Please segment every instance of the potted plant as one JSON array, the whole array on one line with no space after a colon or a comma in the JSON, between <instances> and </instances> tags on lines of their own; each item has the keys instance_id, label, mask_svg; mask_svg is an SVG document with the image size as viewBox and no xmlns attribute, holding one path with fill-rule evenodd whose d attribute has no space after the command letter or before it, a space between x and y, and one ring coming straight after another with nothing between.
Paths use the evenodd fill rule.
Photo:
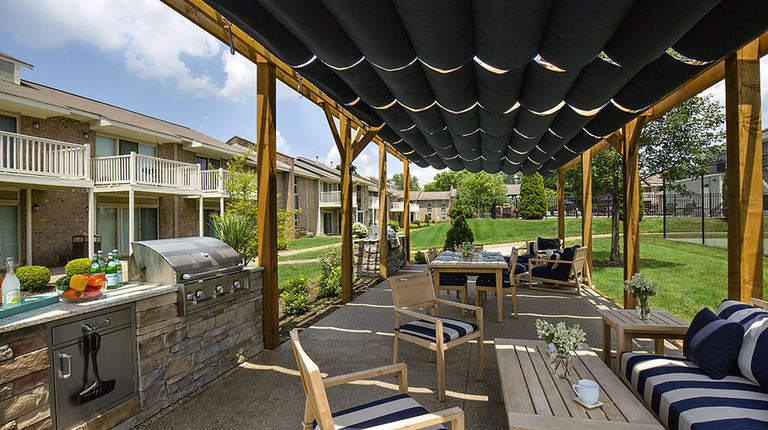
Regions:
<instances>
[{"instance_id":1,"label":"potted plant","mask_svg":"<svg viewBox=\"0 0 768 430\"><path fill-rule=\"evenodd\" d=\"M543 337L550 348L550 365L557 377L565 379L569 378L571 358L570 352L576 349L581 343L586 341L585 333L578 323L568 328L564 322L560 322L556 325L537 318L536 323L537 334L539 338Z\"/></svg>"},{"instance_id":2,"label":"potted plant","mask_svg":"<svg viewBox=\"0 0 768 430\"><path fill-rule=\"evenodd\" d=\"M641 319L648 319L650 316L650 308L648 305L648 301L649 297L657 295L659 286L640 273L635 273L630 280L624 280L624 289L632 294L638 303L636 310L637 316Z\"/></svg>"}]
</instances>

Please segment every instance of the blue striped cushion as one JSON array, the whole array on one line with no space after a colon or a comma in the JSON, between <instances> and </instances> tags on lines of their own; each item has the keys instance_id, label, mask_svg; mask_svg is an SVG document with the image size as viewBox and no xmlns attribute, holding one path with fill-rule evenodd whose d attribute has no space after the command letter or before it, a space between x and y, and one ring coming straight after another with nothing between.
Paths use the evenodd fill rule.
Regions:
<instances>
[{"instance_id":1,"label":"blue striped cushion","mask_svg":"<svg viewBox=\"0 0 768 430\"><path fill-rule=\"evenodd\" d=\"M436 317L443 322L443 340L445 343L467 335L477 330L478 326L475 324L448 318ZM403 325L398 329L400 333L407 334L434 341L436 340L436 333L435 324L429 321L423 320L417 320Z\"/></svg>"},{"instance_id":2,"label":"blue striped cushion","mask_svg":"<svg viewBox=\"0 0 768 430\"><path fill-rule=\"evenodd\" d=\"M739 369L744 376L754 382L758 383L764 388L768 388L768 319L761 319L750 326L746 331L738 358Z\"/></svg>"},{"instance_id":3,"label":"blue striped cushion","mask_svg":"<svg viewBox=\"0 0 768 430\"><path fill-rule=\"evenodd\" d=\"M714 380L705 375L693 362L684 359L648 354L624 353L621 358L621 371L644 400L666 425L670 430L707 429L768 429L768 393L765 389L741 376L727 376L720 380Z\"/></svg>"},{"instance_id":4,"label":"blue striped cushion","mask_svg":"<svg viewBox=\"0 0 768 430\"><path fill-rule=\"evenodd\" d=\"M734 300L727 300L722 300L715 313L722 318L740 323L747 329L754 323L768 318L768 311Z\"/></svg>"},{"instance_id":5,"label":"blue striped cushion","mask_svg":"<svg viewBox=\"0 0 768 430\"><path fill-rule=\"evenodd\" d=\"M335 429L364 429L395 422L422 415L429 412L407 394L400 394L395 396L348 409L332 414ZM432 430L446 430L442 425L436 425L426 428ZM316 421L313 424L315 429L320 429Z\"/></svg>"},{"instance_id":6,"label":"blue striped cushion","mask_svg":"<svg viewBox=\"0 0 768 430\"><path fill-rule=\"evenodd\" d=\"M730 372L737 360L744 336L744 327L739 323L726 320L716 315L709 308L704 308L695 316L686 333L683 343L683 352L686 357L697 365L705 374L714 379L721 379Z\"/></svg>"},{"instance_id":7,"label":"blue striped cushion","mask_svg":"<svg viewBox=\"0 0 768 430\"><path fill-rule=\"evenodd\" d=\"M467 282L467 276L463 274L457 273L440 273L440 278L439 285L450 286L464 286Z\"/></svg>"}]
</instances>

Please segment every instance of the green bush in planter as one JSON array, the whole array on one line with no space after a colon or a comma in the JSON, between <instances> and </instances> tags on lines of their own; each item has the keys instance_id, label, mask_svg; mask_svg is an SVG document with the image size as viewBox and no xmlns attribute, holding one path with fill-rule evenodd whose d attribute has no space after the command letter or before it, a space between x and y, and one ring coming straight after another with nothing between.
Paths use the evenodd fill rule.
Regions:
<instances>
[{"instance_id":1,"label":"green bush in planter","mask_svg":"<svg viewBox=\"0 0 768 430\"><path fill-rule=\"evenodd\" d=\"M76 274L87 274L89 271L90 265L92 261L90 258L78 258L80 259L75 259L68 262L65 267L65 272L66 276L72 276Z\"/></svg>"},{"instance_id":2,"label":"green bush in planter","mask_svg":"<svg viewBox=\"0 0 768 430\"><path fill-rule=\"evenodd\" d=\"M41 266L23 266L16 269L16 276L18 277L20 284L21 291L35 291L44 289L50 280L51 276L48 268Z\"/></svg>"}]
</instances>

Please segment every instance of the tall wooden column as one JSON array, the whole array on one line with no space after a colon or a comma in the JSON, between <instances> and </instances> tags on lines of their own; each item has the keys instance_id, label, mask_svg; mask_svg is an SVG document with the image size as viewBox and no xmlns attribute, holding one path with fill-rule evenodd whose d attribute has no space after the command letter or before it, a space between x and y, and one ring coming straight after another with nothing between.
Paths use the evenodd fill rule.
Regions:
<instances>
[{"instance_id":1,"label":"tall wooden column","mask_svg":"<svg viewBox=\"0 0 768 430\"><path fill-rule=\"evenodd\" d=\"M748 302L751 297L763 298L763 240L762 163L763 159L761 135L761 100L759 54L759 41L755 40L725 59L726 109L726 136L728 219L728 298Z\"/></svg>"},{"instance_id":2,"label":"tall wooden column","mask_svg":"<svg viewBox=\"0 0 768 430\"><path fill-rule=\"evenodd\" d=\"M409 205L410 199L410 188L409 162L407 159L403 159L403 172L404 194L404 217L405 219L404 232L406 240L405 249L405 258L406 264L410 264L410 209Z\"/></svg>"},{"instance_id":3,"label":"tall wooden column","mask_svg":"<svg viewBox=\"0 0 768 430\"><path fill-rule=\"evenodd\" d=\"M623 175L624 221L623 225L624 241L624 280L629 279L640 270L639 257L639 204L640 200L639 185L639 147L638 143L641 131L647 119L642 115L624 126L622 137ZM636 301L630 293L624 291L624 308L627 309L636 307Z\"/></svg>"},{"instance_id":4,"label":"tall wooden column","mask_svg":"<svg viewBox=\"0 0 768 430\"><path fill-rule=\"evenodd\" d=\"M582 246L588 248L587 255L587 263L590 275L592 272L592 193L591 170L591 153L588 151L581 154L582 180Z\"/></svg>"},{"instance_id":5,"label":"tall wooden column","mask_svg":"<svg viewBox=\"0 0 768 430\"><path fill-rule=\"evenodd\" d=\"M379 144L379 227L380 274L380 278L388 279L388 252L387 229L388 215L389 209L387 205L386 194L386 186L387 176L386 161L387 153L386 146L383 142Z\"/></svg>"},{"instance_id":6,"label":"tall wooden column","mask_svg":"<svg viewBox=\"0 0 768 430\"><path fill-rule=\"evenodd\" d=\"M564 246L565 240L565 201L564 190L564 169L558 169L557 174L557 197L558 217L557 221L558 229L558 237Z\"/></svg>"},{"instance_id":7,"label":"tall wooden column","mask_svg":"<svg viewBox=\"0 0 768 430\"><path fill-rule=\"evenodd\" d=\"M341 257L342 271L342 302L345 303L351 301L353 297L353 271L354 267L352 226L353 222L353 204L352 200L353 196L351 169L351 165L353 157L352 146L350 139L350 126L349 121L346 117L342 116L339 122L340 135L342 146L340 149L341 177L341 245L342 253Z\"/></svg>"},{"instance_id":8,"label":"tall wooden column","mask_svg":"<svg viewBox=\"0 0 768 430\"><path fill-rule=\"evenodd\" d=\"M258 211L258 245L259 263L263 268L263 285L262 289L264 317L263 324L265 349L273 349L280 345L279 333L278 283L277 260L277 201L276 178L276 74L274 66L259 56L257 63L257 149Z\"/></svg>"}]
</instances>

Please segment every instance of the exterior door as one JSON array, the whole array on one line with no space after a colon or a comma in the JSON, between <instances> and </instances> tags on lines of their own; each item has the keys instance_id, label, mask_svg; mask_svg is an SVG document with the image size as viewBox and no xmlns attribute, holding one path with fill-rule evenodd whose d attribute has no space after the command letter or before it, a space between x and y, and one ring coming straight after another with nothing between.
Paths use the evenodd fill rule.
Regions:
<instances>
[{"instance_id":1,"label":"exterior door","mask_svg":"<svg viewBox=\"0 0 768 430\"><path fill-rule=\"evenodd\" d=\"M333 215L332 213L324 212L323 215L323 230L325 235L328 235L333 234Z\"/></svg>"}]
</instances>

